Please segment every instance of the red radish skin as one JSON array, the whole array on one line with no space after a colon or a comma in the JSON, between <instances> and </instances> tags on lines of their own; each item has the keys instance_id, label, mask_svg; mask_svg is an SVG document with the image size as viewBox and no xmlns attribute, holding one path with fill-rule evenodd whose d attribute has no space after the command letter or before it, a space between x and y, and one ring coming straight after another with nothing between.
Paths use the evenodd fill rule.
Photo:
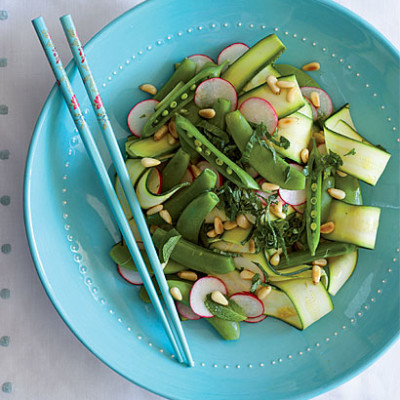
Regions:
<instances>
[{"instance_id":1,"label":"red radish skin","mask_svg":"<svg viewBox=\"0 0 400 400\"><path fill-rule=\"evenodd\" d=\"M250 47L243 43L233 43L222 50L218 56L217 60L217 64L219 65L223 63L224 61L228 60L230 65L245 53L249 48Z\"/></svg>"},{"instance_id":2,"label":"red radish skin","mask_svg":"<svg viewBox=\"0 0 400 400\"><path fill-rule=\"evenodd\" d=\"M217 188L223 185L223 178L221 174L217 171L215 167L212 166L209 162L205 161L202 161L198 163L197 166L201 171L204 171L205 169L209 169L213 171L217 176L217 181L216 186Z\"/></svg>"},{"instance_id":3,"label":"red radish skin","mask_svg":"<svg viewBox=\"0 0 400 400\"><path fill-rule=\"evenodd\" d=\"M144 126L149 118L155 111L155 106L160 102L152 99L148 99L140 102L135 105L131 110L128 115L127 120L127 124L130 131L133 135L140 138Z\"/></svg>"},{"instance_id":4,"label":"red radish skin","mask_svg":"<svg viewBox=\"0 0 400 400\"><path fill-rule=\"evenodd\" d=\"M312 118L314 122L318 119L318 112L314 105L312 103L310 99L304 96L303 96L306 101L308 102L311 107L312 111Z\"/></svg>"},{"instance_id":5,"label":"red radish skin","mask_svg":"<svg viewBox=\"0 0 400 400\"><path fill-rule=\"evenodd\" d=\"M231 83L224 79L220 78L211 78L206 80L199 84L195 92L194 101L196 105L200 108L208 108L213 106L215 102L218 98L223 98L231 101L231 111L236 110L238 102L238 96L236 91L234 87Z\"/></svg>"},{"instance_id":6,"label":"red radish skin","mask_svg":"<svg viewBox=\"0 0 400 400\"><path fill-rule=\"evenodd\" d=\"M253 318L260 317L264 312L264 305L262 301L258 299L255 295L249 292L243 292L239 293L233 294L230 298L240 305L245 312L248 318Z\"/></svg>"},{"instance_id":7,"label":"red radish skin","mask_svg":"<svg viewBox=\"0 0 400 400\"><path fill-rule=\"evenodd\" d=\"M262 98L256 97L251 97L243 102L240 106L239 110L248 121L252 122L257 124L264 123L266 127L269 134L272 135L275 131L278 124L278 117L276 112L272 105L269 102Z\"/></svg>"},{"instance_id":8,"label":"red radish skin","mask_svg":"<svg viewBox=\"0 0 400 400\"><path fill-rule=\"evenodd\" d=\"M143 282L138 271L137 271L123 267L124 266L117 265L117 270L120 276L126 281L131 284L136 285L143 285Z\"/></svg>"},{"instance_id":9,"label":"red radish skin","mask_svg":"<svg viewBox=\"0 0 400 400\"><path fill-rule=\"evenodd\" d=\"M181 316L189 320L197 320L201 318L201 317L195 314L191 309L191 308L182 303L178 302L177 301L176 306L178 311Z\"/></svg>"},{"instance_id":10,"label":"red radish skin","mask_svg":"<svg viewBox=\"0 0 400 400\"><path fill-rule=\"evenodd\" d=\"M267 318L267 315L263 314L265 315L262 315L258 317L249 318L244 321L244 322L251 323L258 323L262 321L266 318Z\"/></svg>"},{"instance_id":11,"label":"red radish skin","mask_svg":"<svg viewBox=\"0 0 400 400\"><path fill-rule=\"evenodd\" d=\"M156 168L151 172L151 174L148 180L148 188L150 192L157 195L161 194L162 190L162 175L160 171Z\"/></svg>"},{"instance_id":12,"label":"red radish skin","mask_svg":"<svg viewBox=\"0 0 400 400\"><path fill-rule=\"evenodd\" d=\"M194 54L190 56L187 58L196 63L197 67L196 68L196 73L199 72L202 67L208 62L214 63L214 62L209 56L202 54Z\"/></svg>"},{"instance_id":13,"label":"red radish skin","mask_svg":"<svg viewBox=\"0 0 400 400\"><path fill-rule=\"evenodd\" d=\"M187 182L192 183L194 180L194 176L190 169L188 167L182 179L181 183Z\"/></svg>"},{"instance_id":14,"label":"red radish skin","mask_svg":"<svg viewBox=\"0 0 400 400\"><path fill-rule=\"evenodd\" d=\"M312 87L301 87L301 91L304 97L310 98L310 96L312 92L316 92L319 94L320 100L320 106L318 110L317 109L318 115L318 117L327 117L332 114L333 108L333 104L331 99L329 95L323 89Z\"/></svg>"},{"instance_id":15,"label":"red radish skin","mask_svg":"<svg viewBox=\"0 0 400 400\"><path fill-rule=\"evenodd\" d=\"M218 290L226 296L228 292L227 288L223 281L215 277L208 276L198 279L194 284L190 292L189 298L190 302L190 306L193 312L197 315L204 318L210 318L214 316L206 307L204 303L207 295L211 293L216 290Z\"/></svg>"}]
</instances>

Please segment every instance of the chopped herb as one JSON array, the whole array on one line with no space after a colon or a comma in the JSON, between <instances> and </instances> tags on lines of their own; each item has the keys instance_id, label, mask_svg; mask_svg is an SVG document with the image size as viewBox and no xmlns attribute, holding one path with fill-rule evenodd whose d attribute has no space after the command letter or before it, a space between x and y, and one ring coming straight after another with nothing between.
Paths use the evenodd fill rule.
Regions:
<instances>
[{"instance_id":1,"label":"chopped herb","mask_svg":"<svg viewBox=\"0 0 400 400\"><path fill-rule=\"evenodd\" d=\"M138 117L141 119L142 119L146 117L146 114L143 114Z\"/></svg>"},{"instance_id":2,"label":"chopped herb","mask_svg":"<svg viewBox=\"0 0 400 400\"><path fill-rule=\"evenodd\" d=\"M229 303L226 307L215 302L211 298L211 294L208 294L206 298L204 303L207 309L215 316L221 319L230 321L239 322L245 320L247 317L242 307L232 299L228 299Z\"/></svg>"},{"instance_id":3,"label":"chopped herb","mask_svg":"<svg viewBox=\"0 0 400 400\"><path fill-rule=\"evenodd\" d=\"M182 237L175 229L171 229L166 236L165 240L164 241L161 245L159 249L159 254L160 262L163 263L167 263L175 247L181 238Z\"/></svg>"},{"instance_id":4,"label":"chopped herb","mask_svg":"<svg viewBox=\"0 0 400 400\"><path fill-rule=\"evenodd\" d=\"M285 169L284 174L284 183L287 183L290 178L290 169L291 167L289 166Z\"/></svg>"},{"instance_id":5,"label":"chopped herb","mask_svg":"<svg viewBox=\"0 0 400 400\"><path fill-rule=\"evenodd\" d=\"M325 170L332 167L336 169L337 169L344 164L340 156L336 153L330 150L329 153L321 156L321 165L324 170Z\"/></svg>"},{"instance_id":6,"label":"chopped herb","mask_svg":"<svg viewBox=\"0 0 400 400\"><path fill-rule=\"evenodd\" d=\"M356 153L355 148L352 148L348 153L344 154L344 156L355 155Z\"/></svg>"},{"instance_id":7,"label":"chopped herb","mask_svg":"<svg viewBox=\"0 0 400 400\"><path fill-rule=\"evenodd\" d=\"M252 285L250 289L250 291L251 293L255 293L258 288L262 282L259 273L258 273L254 275L252 279Z\"/></svg>"}]
</instances>

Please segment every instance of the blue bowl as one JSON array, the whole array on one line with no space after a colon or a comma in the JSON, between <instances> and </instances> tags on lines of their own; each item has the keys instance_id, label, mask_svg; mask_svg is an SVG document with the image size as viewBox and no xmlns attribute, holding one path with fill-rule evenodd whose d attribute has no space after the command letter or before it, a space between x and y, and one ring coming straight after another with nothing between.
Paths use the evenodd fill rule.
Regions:
<instances>
[{"instance_id":1,"label":"blue bowl","mask_svg":"<svg viewBox=\"0 0 400 400\"><path fill-rule=\"evenodd\" d=\"M151 82L158 86L172 73L172 64L193 53L205 53L215 58L223 47L238 40L250 45L274 31L288 47L280 61L300 66L316 59L323 67L312 76L331 94L336 108L349 101L357 128L369 141L385 146L392 155L389 165L376 187L362 186L365 203L383 208L376 249L372 251L361 250L357 268L350 280L334 299L335 310L303 333L271 317L259 324L243 324L239 342L223 342L205 321L184 322L184 326L196 363L192 370L171 360L171 349L151 306L139 302L138 289L121 280L108 255L109 248L121 238L83 146L57 88L53 88L37 123L27 162L25 185L25 215L28 238L39 276L50 298L67 325L88 348L115 371L139 385L171 399L285 399L309 398L339 385L368 366L397 338L399 331L399 146L399 56L392 46L376 31L355 15L329 1L303 0L250 0L195 1L154 0L148 1L123 15L100 32L85 48L121 146L128 134L126 119L129 109L146 95L137 89L142 82ZM103 152L104 144L76 69L69 66L69 76Z\"/></svg>"}]
</instances>

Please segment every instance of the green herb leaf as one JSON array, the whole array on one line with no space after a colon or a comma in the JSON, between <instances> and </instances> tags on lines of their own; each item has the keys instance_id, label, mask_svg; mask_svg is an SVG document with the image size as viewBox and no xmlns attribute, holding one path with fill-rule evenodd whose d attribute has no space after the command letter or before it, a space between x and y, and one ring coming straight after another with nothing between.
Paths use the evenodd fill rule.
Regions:
<instances>
[{"instance_id":1,"label":"green herb leaf","mask_svg":"<svg viewBox=\"0 0 400 400\"><path fill-rule=\"evenodd\" d=\"M321 162L322 168L326 170L327 169L331 167L337 169L341 166L343 165L343 161L341 157L336 153L330 150L329 154L323 155L321 157Z\"/></svg>"},{"instance_id":2,"label":"green herb leaf","mask_svg":"<svg viewBox=\"0 0 400 400\"><path fill-rule=\"evenodd\" d=\"M242 307L237 304L234 300L228 299L229 303L227 306L223 306L215 302L211 299L211 294L208 294L206 298L204 303L207 309L215 316L221 319L235 322L239 322L248 319Z\"/></svg>"},{"instance_id":3,"label":"green herb leaf","mask_svg":"<svg viewBox=\"0 0 400 400\"><path fill-rule=\"evenodd\" d=\"M262 282L259 273L258 273L254 275L252 279L252 285L250 289L251 294L252 293L255 293L259 286Z\"/></svg>"},{"instance_id":4,"label":"green herb leaf","mask_svg":"<svg viewBox=\"0 0 400 400\"><path fill-rule=\"evenodd\" d=\"M162 243L159 249L159 254L160 262L163 263L167 263L175 247L181 238L182 236L174 229L170 230L168 234L165 239L164 243Z\"/></svg>"},{"instance_id":5,"label":"green herb leaf","mask_svg":"<svg viewBox=\"0 0 400 400\"><path fill-rule=\"evenodd\" d=\"M355 155L356 153L355 148L352 148L348 153L344 154L344 156Z\"/></svg>"},{"instance_id":6,"label":"green herb leaf","mask_svg":"<svg viewBox=\"0 0 400 400\"><path fill-rule=\"evenodd\" d=\"M291 167L289 166L285 169L284 174L284 183L287 183L290 178L290 173Z\"/></svg>"}]
</instances>

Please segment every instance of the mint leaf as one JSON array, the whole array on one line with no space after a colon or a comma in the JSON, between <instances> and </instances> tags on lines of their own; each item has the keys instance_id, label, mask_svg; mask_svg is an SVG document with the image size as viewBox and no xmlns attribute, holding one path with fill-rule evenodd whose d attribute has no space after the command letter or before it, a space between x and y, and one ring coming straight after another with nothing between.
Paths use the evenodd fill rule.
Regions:
<instances>
[{"instance_id":1,"label":"mint leaf","mask_svg":"<svg viewBox=\"0 0 400 400\"><path fill-rule=\"evenodd\" d=\"M251 294L252 293L255 293L259 286L262 282L259 273L258 273L254 275L252 279L252 285L250 289Z\"/></svg>"},{"instance_id":2,"label":"mint leaf","mask_svg":"<svg viewBox=\"0 0 400 400\"><path fill-rule=\"evenodd\" d=\"M228 299L229 303L226 307L215 302L211 298L211 294L208 294L205 300L205 305L208 310L215 316L221 319L235 322L239 322L248 319L242 307L237 304L234 300Z\"/></svg>"},{"instance_id":3,"label":"mint leaf","mask_svg":"<svg viewBox=\"0 0 400 400\"><path fill-rule=\"evenodd\" d=\"M167 263L175 247L181 238L182 237L178 232L176 229L171 229L166 236L164 241L160 244L159 249L159 254L160 262L163 263Z\"/></svg>"}]
</instances>

